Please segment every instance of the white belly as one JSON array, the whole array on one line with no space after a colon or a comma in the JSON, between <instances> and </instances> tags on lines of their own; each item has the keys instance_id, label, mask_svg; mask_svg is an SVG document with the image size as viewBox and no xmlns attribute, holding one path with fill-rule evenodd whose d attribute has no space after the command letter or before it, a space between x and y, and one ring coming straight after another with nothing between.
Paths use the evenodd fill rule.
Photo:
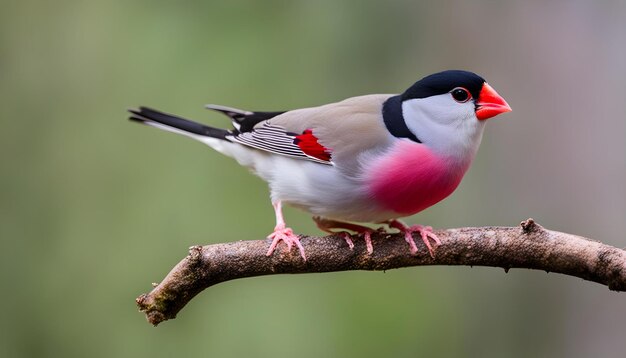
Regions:
<instances>
[{"instance_id":1,"label":"white belly","mask_svg":"<svg viewBox=\"0 0 626 358\"><path fill-rule=\"evenodd\" d=\"M279 200L292 206L300 208L314 215L345 221L370 222L380 222L398 217L399 215L381 208L366 190L366 186L358 175L347 176L333 166L320 164L304 160L294 159L284 156L270 154L231 143L225 145L220 151L225 154L234 157L240 164L249 168L269 184L272 201Z\"/></svg>"}]
</instances>

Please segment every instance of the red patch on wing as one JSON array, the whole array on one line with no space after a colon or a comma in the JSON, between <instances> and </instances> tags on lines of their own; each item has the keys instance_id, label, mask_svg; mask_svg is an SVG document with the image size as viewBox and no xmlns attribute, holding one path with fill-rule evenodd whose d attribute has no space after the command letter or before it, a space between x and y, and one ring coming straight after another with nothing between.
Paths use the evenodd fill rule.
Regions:
<instances>
[{"instance_id":1,"label":"red patch on wing","mask_svg":"<svg viewBox=\"0 0 626 358\"><path fill-rule=\"evenodd\" d=\"M302 151L304 153L309 156L325 161L330 161L331 157L330 150L318 143L318 138L314 136L311 129L306 129L302 134L295 137L294 142Z\"/></svg>"}]
</instances>

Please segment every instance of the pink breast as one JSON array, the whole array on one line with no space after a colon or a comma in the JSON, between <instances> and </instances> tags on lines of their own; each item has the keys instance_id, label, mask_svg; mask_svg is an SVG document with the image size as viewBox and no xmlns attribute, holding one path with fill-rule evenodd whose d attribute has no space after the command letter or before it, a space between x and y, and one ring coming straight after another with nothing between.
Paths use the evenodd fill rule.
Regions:
<instances>
[{"instance_id":1,"label":"pink breast","mask_svg":"<svg viewBox=\"0 0 626 358\"><path fill-rule=\"evenodd\" d=\"M377 202L386 209L394 211L404 216L415 214L437 203L452 193L459 184L470 163L460 164L456 161L439 157L422 144L406 141L401 141L386 155L377 161L370 170L369 190Z\"/></svg>"}]
</instances>

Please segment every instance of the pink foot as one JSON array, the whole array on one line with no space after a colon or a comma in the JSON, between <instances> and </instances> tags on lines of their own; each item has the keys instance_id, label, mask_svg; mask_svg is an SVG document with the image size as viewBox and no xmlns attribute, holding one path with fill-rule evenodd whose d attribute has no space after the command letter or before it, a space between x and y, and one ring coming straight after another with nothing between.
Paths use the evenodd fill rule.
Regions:
<instances>
[{"instance_id":1,"label":"pink foot","mask_svg":"<svg viewBox=\"0 0 626 358\"><path fill-rule=\"evenodd\" d=\"M297 246L304 261L306 261L306 258L303 246L302 245L298 236L294 234L292 228L287 228L283 217L282 210L282 206L280 201L276 201L272 203L275 211L276 219L276 225L273 233L266 238L273 240L267 252L266 256L271 256L280 241L286 242L289 252L293 245Z\"/></svg>"},{"instance_id":2,"label":"pink foot","mask_svg":"<svg viewBox=\"0 0 626 358\"><path fill-rule=\"evenodd\" d=\"M351 251L354 247L354 244L351 238L351 236L349 232L345 231L341 231L341 232L336 233L340 236L345 240Z\"/></svg>"},{"instance_id":3,"label":"pink foot","mask_svg":"<svg viewBox=\"0 0 626 358\"><path fill-rule=\"evenodd\" d=\"M366 246L368 254L370 254L370 256L373 252L373 245L371 239L371 235L372 231L371 230L367 230L362 232Z\"/></svg>"},{"instance_id":4,"label":"pink foot","mask_svg":"<svg viewBox=\"0 0 626 358\"><path fill-rule=\"evenodd\" d=\"M363 230L358 233L362 234L366 245L366 247L368 254L372 254L373 252L373 246L372 242L371 237L372 230ZM339 234L345 240L351 250L353 250L354 246L350 233L346 231L336 233Z\"/></svg>"},{"instance_id":5,"label":"pink foot","mask_svg":"<svg viewBox=\"0 0 626 358\"><path fill-rule=\"evenodd\" d=\"M277 225L274 230L275 231L266 238L273 240L267 252L266 256L271 256L275 250L279 242L282 241L288 246L288 251L290 251L294 245L298 248L302 257L305 262L306 258L303 246L302 245L298 236L294 234L292 228L287 228L283 225Z\"/></svg>"},{"instance_id":6,"label":"pink foot","mask_svg":"<svg viewBox=\"0 0 626 358\"><path fill-rule=\"evenodd\" d=\"M371 239L371 234L373 231L371 228L352 223L338 221L331 219L323 218L319 216L315 216L313 219L318 227L323 231L328 233L340 235L346 242L351 250L355 247L351 237L350 233L346 231L332 231L332 229L345 229L353 231L363 235L366 244L367 252L372 255L373 251L373 247ZM383 227L376 230L377 231L384 232Z\"/></svg>"},{"instance_id":7,"label":"pink foot","mask_svg":"<svg viewBox=\"0 0 626 358\"><path fill-rule=\"evenodd\" d=\"M433 232L433 228L429 226L415 225L409 226L397 220L392 220L388 222L389 226L395 228L399 230L405 234L405 240L409 245L411 254L416 254L418 250L413 237L413 233L416 232L420 234L422 240L429 250L430 256L434 258L434 251L429 241L431 238L435 243L436 245L440 245L441 243L439 239Z\"/></svg>"}]
</instances>

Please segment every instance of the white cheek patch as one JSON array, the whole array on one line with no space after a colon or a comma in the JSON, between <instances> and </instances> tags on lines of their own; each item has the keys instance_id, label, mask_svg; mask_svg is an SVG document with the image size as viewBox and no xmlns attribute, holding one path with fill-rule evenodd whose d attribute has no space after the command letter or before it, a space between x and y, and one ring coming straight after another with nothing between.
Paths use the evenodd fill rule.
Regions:
<instances>
[{"instance_id":1,"label":"white cheek patch","mask_svg":"<svg viewBox=\"0 0 626 358\"><path fill-rule=\"evenodd\" d=\"M402 107L406 122L409 127L411 123L428 121L443 125L451 124L472 115L474 111L474 104L470 101L463 103L459 103L453 100L450 94L446 94L404 101Z\"/></svg>"},{"instance_id":2,"label":"white cheek patch","mask_svg":"<svg viewBox=\"0 0 626 358\"><path fill-rule=\"evenodd\" d=\"M408 128L425 144L442 154L456 156L466 155L468 150L475 151L480 143L484 126L484 121L479 121L475 115L475 107L472 100L465 103L457 103L449 93L440 95L404 101L402 105L404 119Z\"/></svg>"}]
</instances>

